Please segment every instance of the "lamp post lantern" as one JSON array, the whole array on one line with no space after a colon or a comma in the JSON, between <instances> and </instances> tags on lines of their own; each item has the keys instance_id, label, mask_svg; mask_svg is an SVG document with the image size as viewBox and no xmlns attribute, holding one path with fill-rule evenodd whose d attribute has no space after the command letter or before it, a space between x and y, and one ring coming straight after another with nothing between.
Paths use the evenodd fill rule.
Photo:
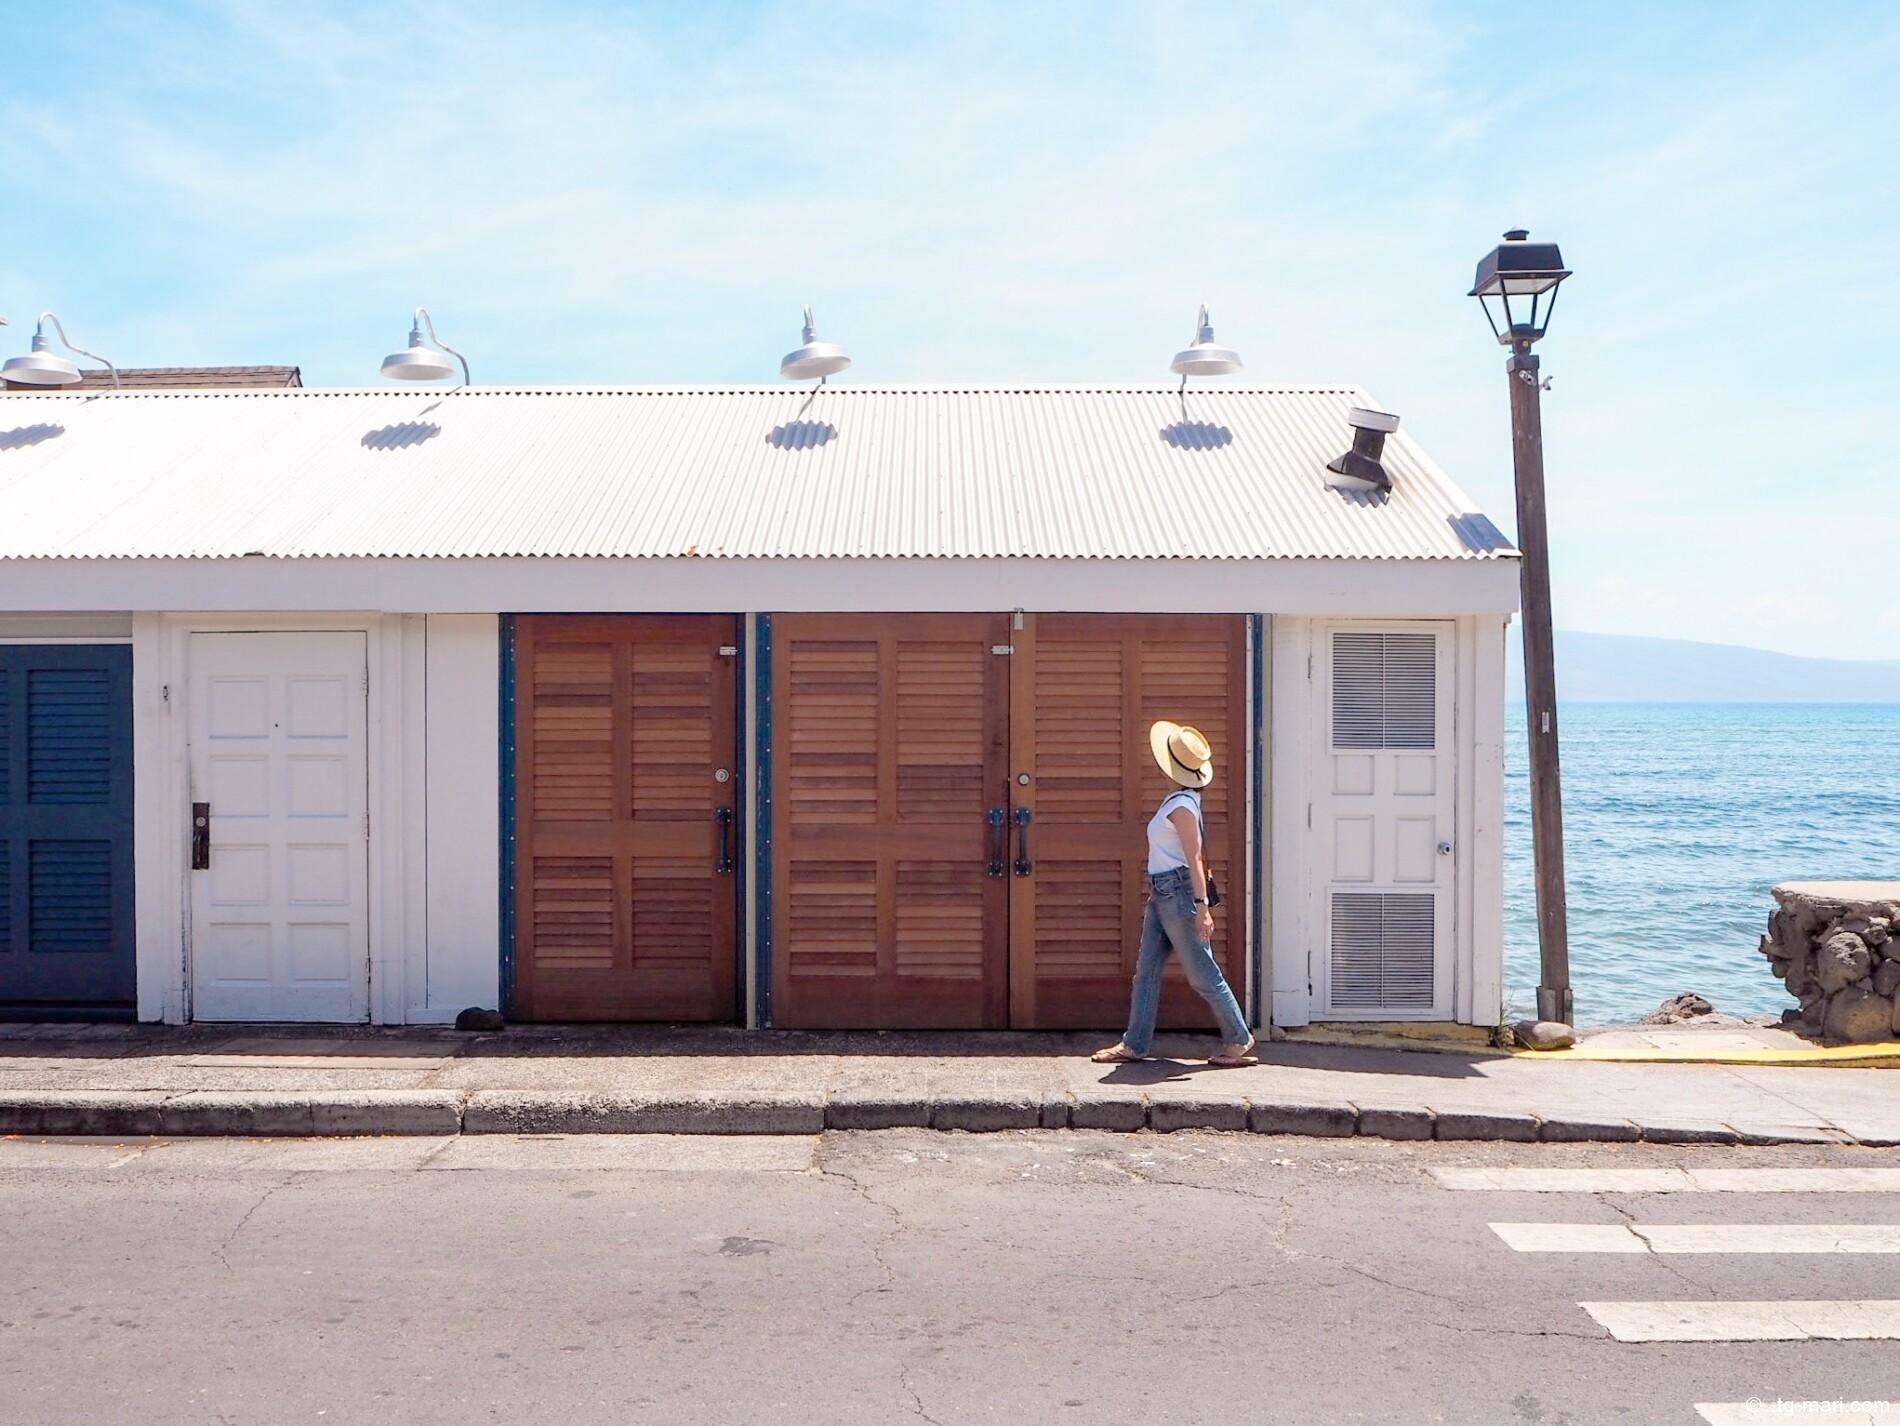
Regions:
<instances>
[{"instance_id":1,"label":"lamp post lantern","mask_svg":"<svg viewBox=\"0 0 1900 1426\"><path fill-rule=\"evenodd\" d=\"M1472 295L1479 299L1498 341L1509 349L1506 366L1510 395L1521 589L1530 788L1540 959L1537 1017L1546 1021L1575 1022L1568 952L1558 719L1556 702L1538 358L1531 348L1546 332L1560 283L1569 276L1555 243L1530 243L1526 230L1514 229L1478 265Z\"/></svg>"}]
</instances>

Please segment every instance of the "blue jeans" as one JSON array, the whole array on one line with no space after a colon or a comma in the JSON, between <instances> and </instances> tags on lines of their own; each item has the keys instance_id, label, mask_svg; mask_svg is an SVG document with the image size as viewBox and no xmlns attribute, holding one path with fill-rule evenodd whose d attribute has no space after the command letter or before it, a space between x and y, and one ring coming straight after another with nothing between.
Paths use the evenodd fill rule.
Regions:
<instances>
[{"instance_id":1,"label":"blue jeans","mask_svg":"<svg viewBox=\"0 0 1900 1426\"><path fill-rule=\"evenodd\" d=\"M1121 1043L1138 1056L1150 1053L1161 993L1163 972L1169 953L1179 953L1188 982L1213 1010L1225 1044L1246 1044L1251 1038L1240 1008L1213 955L1211 945L1200 937L1196 923L1191 876L1185 867L1150 875L1150 889L1131 1000L1130 1019Z\"/></svg>"}]
</instances>

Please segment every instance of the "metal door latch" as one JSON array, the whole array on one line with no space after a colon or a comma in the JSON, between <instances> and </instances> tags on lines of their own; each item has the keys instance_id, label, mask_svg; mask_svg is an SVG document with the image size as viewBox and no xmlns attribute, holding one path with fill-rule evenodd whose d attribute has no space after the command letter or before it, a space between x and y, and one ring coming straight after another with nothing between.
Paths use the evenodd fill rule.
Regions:
<instances>
[{"instance_id":1,"label":"metal door latch","mask_svg":"<svg viewBox=\"0 0 1900 1426\"><path fill-rule=\"evenodd\" d=\"M192 806L190 864L192 870L208 869L210 864L209 843L209 802L194 802Z\"/></svg>"},{"instance_id":2,"label":"metal door latch","mask_svg":"<svg viewBox=\"0 0 1900 1426\"><path fill-rule=\"evenodd\" d=\"M1440 840L1437 845L1437 851L1440 856L1447 856L1451 855L1454 849L1453 843L1449 840Z\"/></svg>"}]
</instances>

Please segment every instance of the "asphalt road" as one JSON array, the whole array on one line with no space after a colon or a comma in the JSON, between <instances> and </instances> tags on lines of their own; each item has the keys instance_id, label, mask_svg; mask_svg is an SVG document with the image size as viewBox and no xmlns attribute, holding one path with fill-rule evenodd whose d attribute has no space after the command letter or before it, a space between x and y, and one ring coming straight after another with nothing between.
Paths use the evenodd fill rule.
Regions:
<instances>
[{"instance_id":1,"label":"asphalt road","mask_svg":"<svg viewBox=\"0 0 1900 1426\"><path fill-rule=\"evenodd\" d=\"M1538 1193L1450 1190L1433 1167L1900 1167L1892 1150L1414 1144L1215 1135L897 1132L782 1139L624 1137L132 1142L0 1141L0 1423L34 1423L616 1423L950 1423L1699 1422L1695 1402L1900 1400L1900 1347L1892 1341L1626 1343L1612 1339L1580 1302L1900 1298L1900 1255L1825 1253L1517 1252L1490 1223L1900 1225L1900 1192ZM1841 1421L1838 1411L1786 1414L1785 1420Z\"/></svg>"}]
</instances>

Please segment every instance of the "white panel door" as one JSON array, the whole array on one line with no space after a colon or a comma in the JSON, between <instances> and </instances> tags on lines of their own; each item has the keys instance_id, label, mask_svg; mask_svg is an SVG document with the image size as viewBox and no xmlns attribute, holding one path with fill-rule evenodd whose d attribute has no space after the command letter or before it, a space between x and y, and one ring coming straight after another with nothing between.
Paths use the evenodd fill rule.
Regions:
<instances>
[{"instance_id":1,"label":"white panel door","mask_svg":"<svg viewBox=\"0 0 1900 1426\"><path fill-rule=\"evenodd\" d=\"M361 1022L368 1020L366 636L363 632L197 633L190 638L189 739L190 801L209 804L209 866L191 871L191 976L195 1020Z\"/></svg>"},{"instance_id":2,"label":"white panel door","mask_svg":"<svg viewBox=\"0 0 1900 1426\"><path fill-rule=\"evenodd\" d=\"M1450 623L1355 623L1319 626L1314 645L1317 757L1313 778L1312 846L1318 873L1308 925L1317 929L1314 989L1321 1019L1438 1020L1451 1018L1455 871L1454 637Z\"/></svg>"}]
</instances>

